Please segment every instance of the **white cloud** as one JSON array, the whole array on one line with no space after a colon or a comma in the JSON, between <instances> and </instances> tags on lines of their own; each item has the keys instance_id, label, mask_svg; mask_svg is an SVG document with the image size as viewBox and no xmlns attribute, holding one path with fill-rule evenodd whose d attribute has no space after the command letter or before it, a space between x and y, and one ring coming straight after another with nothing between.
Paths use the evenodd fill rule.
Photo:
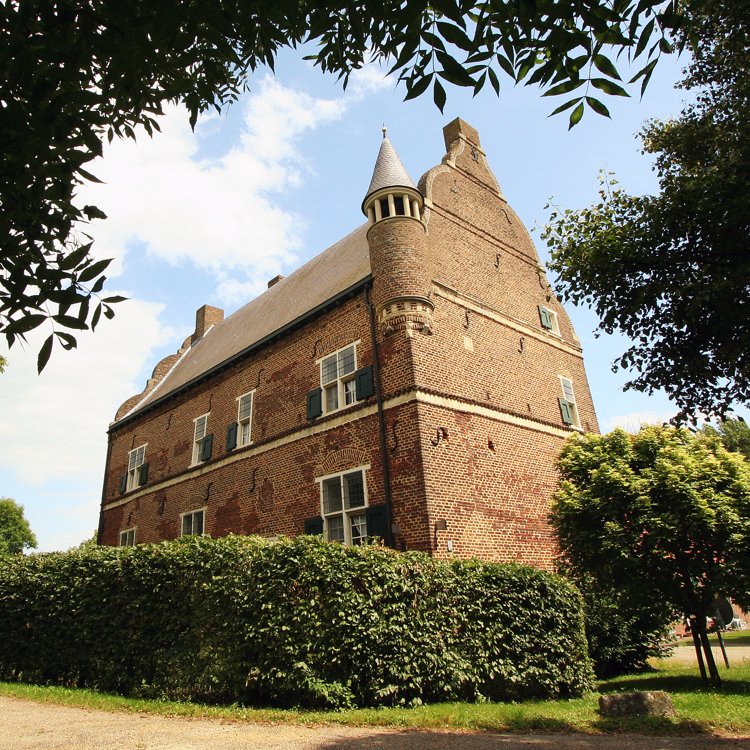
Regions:
<instances>
[{"instance_id":1,"label":"white cloud","mask_svg":"<svg viewBox=\"0 0 750 750\"><path fill-rule=\"evenodd\" d=\"M145 383L135 380L145 363L151 359L152 349L174 339L175 349L179 346L173 331L161 325L158 318L163 306L138 300L130 300L118 306L118 313L113 320L103 320L95 333L81 332L78 336L78 349L67 352L56 346L49 364L40 376L36 374L36 354L48 330L28 336L29 342L25 352L17 344L6 354L9 366L2 378L0 397L0 468L12 471L20 482L33 487L40 487L50 480L100 481L103 474L107 440L105 431L121 402L143 389Z\"/></svg>"},{"instance_id":2,"label":"white cloud","mask_svg":"<svg viewBox=\"0 0 750 750\"><path fill-rule=\"evenodd\" d=\"M218 301L231 305L263 290L261 283L296 261L304 225L300 217L277 206L272 196L299 187L311 166L295 145L305 132L340 118L352 101L381 86L382 72L367 68L353 76L350 93L339 99L321 99L285 87L269 76L262 80L257 92L246 97L238 106L244 106L243 131L233 147L217 159L202 162L198 156L202 139L222 124L215 118L204 118L192 133L184 107L172 106L160 120L161 132L152 138L141 134L137 143L117 140L105 148L105 156L91 168L105 184L81 187L81 201L98 205L110 218L93 224L97 257L117 257L109 276L120 274L130 241L141 240L151 255L175 265L188 262L216 277Z\"/></svg>"},{"instance_id":3,"label":"white cloud","mask_svg":"<svg viewBox=\"0 0 750 750\"><path fill-rule=\"evenodd\" d=\"M626 415L612 416L603 427L602 432L609 432L619 426L627 432L635 433L644 425L662 424L669 421L676 414L676 410L669 413L659 413L647 411L645 412L634 412Z\"/></svg>"}]
</instances>

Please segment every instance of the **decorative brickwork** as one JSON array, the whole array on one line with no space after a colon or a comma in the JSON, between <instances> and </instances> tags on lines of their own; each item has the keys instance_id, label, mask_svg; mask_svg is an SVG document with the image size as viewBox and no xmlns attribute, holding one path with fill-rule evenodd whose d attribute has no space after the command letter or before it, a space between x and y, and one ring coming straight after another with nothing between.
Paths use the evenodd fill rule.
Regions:
<instances>
[{"instance_id":1,"label":"decorative brickwork","mask_svg":"<svg viewBox=\"0 0 750 750\"><path fill-rule=\"evenodd\" d=\"M547 521L549 502L557 480L552 464L565 438L579 425L563 421L574 412L582 430L598 431L579 343L564 309L552 295L528 233L503 197L474 129L458 119L445 128L447 155L421 179L418 193L389 144L382 149L375 188L362 203L370 222L268 290L223 322L223 312L207 306L198 311L195 333L177 354L160 362L145 391L122 405L112 426L101 513L100 542L118 545L122 530L136 528L136 543L173 539L181 533L181 514L205 508L205 532L215 536L231 533L292 536L323 528L320 478L363 467L368 523L385 507L393 525L392 543L399 549L419 549L441 557L459 556L551 566L556 551ZM121 493L130 450L146 444L147 482ZM237 441L238 397L253 392L250 444ZM204 443L211 435L211 453L194 463L195 419L207 414ZM355 361L336 354L354 346ZM389 174L398 175L398 186L386 185ZM334 382L338 400L326 400ZM261 327L272 314L275 327Z\"/></svg>"}]
</instances>

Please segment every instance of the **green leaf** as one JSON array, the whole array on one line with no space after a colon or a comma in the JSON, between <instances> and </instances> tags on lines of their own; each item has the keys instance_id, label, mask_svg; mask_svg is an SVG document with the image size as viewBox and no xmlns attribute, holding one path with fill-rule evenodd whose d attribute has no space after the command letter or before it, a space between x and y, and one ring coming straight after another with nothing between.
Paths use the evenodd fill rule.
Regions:
<instances>
[{"instance_id":1,"label":"green leaf","mask_svg":"<svg viewBox=\"0 0 750 750\"><path fill-rule=\"evenodd\" d=\"M443 22L437 22L436 26L444 39L450 43L455 45L464 50L470 52L474 50L474 46L472 42L463 30L457 26Z\"/></svg>"},{"instance_id":2,"label":"green leaf","mask_svg":"<svg viewBox=\"0 0 750 750\"><path fill-rule=\"evenodd\" d=\"M590 108L600 115L610 118L610 114L608 109L603 103L596 99L592 97L586 97L586 102Z\"/></svg>"},{"instance_id":3,"label":"green leaf","mask_svg":"<svg viewBox=\"0 0 750 750\"><path fill-rule=\"evenodd\" d=\"M573 91L579 88L586 81L580 80L566 80L550 89L543 94L543 96L554 96L559 95Z\"/></svg>"},{"instance_id":4,"label":"green leaf","mask_svg":"<svg viewBox=\"0 0 750 750\"><path fill-rule=\"evenodd\" d=\"M442 114L446 101L446 92L437 77L434 82L434 86L433 93L434 102Z\"/></svg>"},{"instance_id":5,"label":"green leaf","mask_svg":"<svg viewBox=\"0 0 750 750\"><path fill-rule=\"evenodd\" d=\"M112 261L112 259L107 259L98 261L87 267L78 274L78 282L85 283L100 275L109 265Z\"/></svg>"},{"instance_id":6,"label":"green leaf","mask_svg":"<svg viewBox=\"0 0 750 750\"><path fill-rule=\"evenodd\" d=\"M583 115L584 106L582 101L575 110L571 113L569 123L569 129L575 126L581 119Z\"/></svg>"},{"instance_id":7,"label":"green leaf","mask_svg":"<svg viewBox=\"0 0 750 750\"><path fill-rule=\"evenodd\" d=\"M128 298L121 296L112 296L110 297L104 298L102 301L105 303L113 303L111 304L118 303L124 301L126 301Z\"/></svg>"},{"instance_id":8,"label":"green leaf","mask_svg":"<svg viewBox=\"0 0 750 750\"><path fill-rule=\"evenodd\" d=\"M445 53L437 52L436 55L443 68L442 72L438 74L449 82L459 86L470 87L474 87L477 83L460 64L452 57Z\"/></svg>"},{"instance_id":9,"label":"green leaf","mask_svg":"<svg viewBox=\"0 0 750 750\"><path fill-rule=\"evenodd\" d=\"M40 350L38 355L37 366L38 373L41 373L47 364L51 354L54 336L50 335L45 341Z\"/></svg>"},{"instance_id":10,"label":"green leaf","mask_svg":"<svg viewBox=\"0 0 750 750\"><path fill-rule=\"evenodd\" d=\"M67 350L70 350L77 347L77 342L75 338L70 334L63 332L55 331L55 335L61 340L63 348Z\"/></svg>"},{"instance_id":11,"label":"green leaf","mask_svg":"<svg viewBox=\"0 0 750 750\"><path fill-rule=\"evenodd\" d=\"M51 318L59 324L65 327L80 330L87 330L88 326L86 323L74 317L67 315L55 315Z\"/></svg>"},{"instance_id":12,"label":"green leaf","mask_svg":"<svg viewBox=\"0 0 750 750\"><path fill-rule=\"evenodd\" d=\"M77 167L76 172L77 172L86 179L90 181L95 183L104 184L103 181L98 178L92 174L88 172L81 167Z\"/></svg>"},{"instance_id":13,"label":"green leaf","mask_svg":"<svg viewBox=\"0 0 750 750\"><path fill-rule=\"evenodd\" d=\"M600 71L606 75L621 81L621 78L615 67L607 57L601 54L595 54L593 57L593 61L595 65Z\"/></svg>"},{"instance_id":14,"label":"green leaf","mask_svg":"<svg viewBox=\"0 0 750 750\"><path fill-rule=\"evenodd\" d=\"M549 117L553 116L562 112L568 109L578 103L582 101L583 97L579 97L570 100L557 108L549 116Z\"/></svg>"},{"instance_id":15,"label":"green leaf","mask_svg":"<svg viewBox=\"0 0 750 750\"><path fill-rule=\"evenodd\" d=\"M595 78L591 80L591 84L595 87L610 95L628 97L630 96L622 87L607 79Z\"/></svg>"},{"instance_id":16,"label":"green leaf","mask_svg":"<svg viewBox=\"0 0 750 750\"><path fill-rule=\"evenodd\" d=\"M418 79L416 83L412 83L412 80L407 80L407 93L404 99L406 101L413 99L421 95L429 86L433 77L432 73L429 74Z\"/></svg>"},{"instance_id":17,"label":"green leaf","mask_svg":"<svg viewBox=\"0 0 750 750\"><path fill-rule=\"evenodd\" d=\"M27 314L24 317L14 320L5 327L5 332L12 334L23 334L37 327L42 323L47 320L47 316L39 314Z\"/></svg>"}]
</instances>

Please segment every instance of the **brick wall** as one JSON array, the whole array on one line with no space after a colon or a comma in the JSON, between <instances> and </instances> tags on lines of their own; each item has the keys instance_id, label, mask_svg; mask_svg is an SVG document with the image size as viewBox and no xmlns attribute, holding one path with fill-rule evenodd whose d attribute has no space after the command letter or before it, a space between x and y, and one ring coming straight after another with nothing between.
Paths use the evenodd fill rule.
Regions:
<instances>
[{"instance_id":1,"label":"brick wall","mask_svg":"<svg viewBox=\"0 0 750 750\"><path fill-rule=\"evenodd\" d=\"M552 462L572 429L564 425L560 411L561 376L572 380L582 428L598 431L579 344L566 313L550 292L528 233L505 200L483 154L476 131L459 121L446 128L447 156L421 179L427 231L415 219L391 217L369 229L375 305L397 296L428 296L435 309L432 336L407 329L377 334L385 410L386 450L390 469L394 524L401 528L395 546L439 555L518 561L550 568L556 551L546 519L556 478ZM357 341L357 367L373 363L368 311L361 295L141 418L112 430L104 494L102 543L117 544L120 530L136 526L138 543L178 537L181 513L206 507L206 533L301 534L306 520L321 514L318 477L365 465L370 506L385 502L375 397L311 421L306 419L306 393L320 385L319 358ZM237 397L255 389L251 446L226 452L226 427L237 419ZM118 484L127 467L128 451L147 442L148 485L121 496ZM214 445L211 461L191 468L194 420L207 412ZM541 326L538 304L558 313L559 336ZM445 521L446 530L436 530L436 521Z\"/></svg>"}]
</instances>

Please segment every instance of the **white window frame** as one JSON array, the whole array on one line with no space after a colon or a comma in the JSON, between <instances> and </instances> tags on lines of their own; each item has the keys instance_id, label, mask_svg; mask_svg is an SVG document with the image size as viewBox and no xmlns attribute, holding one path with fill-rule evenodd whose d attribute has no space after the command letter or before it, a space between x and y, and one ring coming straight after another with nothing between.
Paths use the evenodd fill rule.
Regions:
<instances>
[{"instance_id":1,"label":"white window frame","mask_svg":"<svg viewBox=\"0 0 750 750\"><path fill-rule=\"evenodd\" d=\"M316 360L320 372L321 400L321 406L324 414L331 413L346 408L356 402L355 374L357 369L357 348L362 340L357 340L330 353ZM338 357L350 348L354 349L353 368L348 373L340 373L341 365ZM337 368L336 377L324 382L324 363L335 356ZM329 403L335 395L336 405L334 406Z\"/></svg>"},{"instance_id":2,"label":"white window frame","mask_svg":"<svg viewBox=\"0 0 750 750\"><path fill-rule=\"evenodd\" d=\"M370 469L370 464L351 468L337 473L316 478L315 481L319 484L321 516L324 522L323 534L326 541L332 541L330 537L331 533L334 529L333 524L339 517L343 522L343 539L339 538L332 539L349 546L366 537L366 512L369 505L369 498L367 484L367 473ZM344 477L356 473L361 473L364 498L364 505L347 508L346 505ZM338 479L341 493L341 510L336 509L326 512L324 490L326 483L334 479ZM360 515L364 517L365 529L365 534L357 539L353 539L351 519Z\"/></svg>"},{"instance_id":3,"label":"white window frame","mask_svg":"<svg viewBox=\"0 0 750 750\"><path fill-rule=\"evenodd\" d=\"M141 466L145 463L145 456L148 442L128 452L128 468L127 491L131 491L139 486L138 480Z\"/></svg>"},{"instance_id":4,"label":"white window frame","mask_svg":"<svg viewBox=\"0 0 750 750\"><path fill-rule=\"evenodd\" d=\"M237 403L237 447L243 447L252 444L252 422L254 407L254 397L255 389L247 393L243 394L236 399ZM242 400L250 396L250 408L248 416L243 419L241 413ZM247 426L246 436L244 426Z\"/></svg>"},{"instance_id":5,"label":"white window frame","mask_svg":"<svg viewBox=\"0 0 750 750\"><path fill-rule=\"evenodd\" d=\"M201 514L202 516L202 529L200 533L195 535L205 535L206 513L207 508L203 507L180 514L180 536L189 536L194 535L192 531L190 534L186 534L184 530L185 520L186 517ZM191 528L193 524L191 520Z\"/></svg>"},{"instance_id":6,"label":"white window frame","mask_svg":"<svg viewBox=\"0 0 750 750\"><path fill-rule=\"evenodd\" d=\"M558 336L561 336L560 332L558 320L558 316L556 312L547 307L542 305L541 308L545 310L550 317L552 324L552 328L547 328L542 325L545 330Z\"/></svg>"},{"instance_id":7,"label":"white window frame","mask_svg":"<svg viewBox=\"0 0 750 750\"><path fill-rule=\"evenodd\" d=\"M136 533L137 527L133 527L121 530L119 540L119 546L124 547L135 546Z\"/></svg>"},{"instance_id":8,"label":"white window frame","mask_svg":"<svg viewBox=\"0 0 750 750\"><path fill-rule=\"evenodd\" d=\"M203 441L208 433L207 423L210 412L208 412L192 420L194 423L194 430L193 449L191 466L194 466L203 463L200 458L201 449ZM201 419L205 419L203 427L203 432L200 438L197 437L198 433L198 424Z\"/></svg>"},{"instance_id":9,"label":"white window frame","mask_svg":"<svg viewBox=\"0 0 750 750\"><path fill-rule=\"evenodd\" d=\"M573 383L572 379L559 375L563 399L567 402L570 410L573 423L571 426L577 429L581 429L580 419L578 414L577 405L573 388ZM566 382L568 384L568 388L566 391Z\"/></svg>"}]
</instances>

